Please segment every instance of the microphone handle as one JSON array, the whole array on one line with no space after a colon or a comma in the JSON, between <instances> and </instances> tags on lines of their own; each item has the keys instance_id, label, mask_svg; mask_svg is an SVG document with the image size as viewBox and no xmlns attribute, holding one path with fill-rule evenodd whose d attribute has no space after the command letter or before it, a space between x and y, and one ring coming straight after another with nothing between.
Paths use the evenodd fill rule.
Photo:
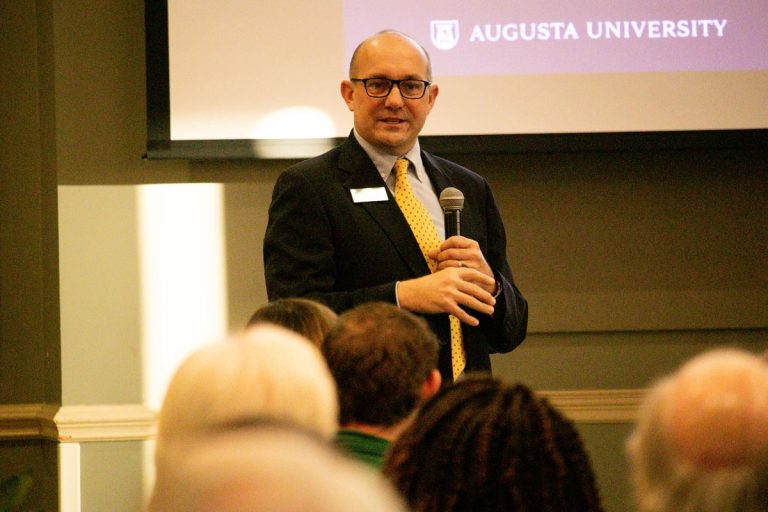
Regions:
<instances>
[{"instance_id":1,"label":"microphone handle","mask_svg":"<svg viewBox=\"0 0 768 512\"><path fill-rule=\"evenodd\" d=\"M452 236L457 235L461 235L461 230L460 226L461 222L461 209L444 209L444 219L445 237L446 239Z\"/></svg>"}]
</instances>

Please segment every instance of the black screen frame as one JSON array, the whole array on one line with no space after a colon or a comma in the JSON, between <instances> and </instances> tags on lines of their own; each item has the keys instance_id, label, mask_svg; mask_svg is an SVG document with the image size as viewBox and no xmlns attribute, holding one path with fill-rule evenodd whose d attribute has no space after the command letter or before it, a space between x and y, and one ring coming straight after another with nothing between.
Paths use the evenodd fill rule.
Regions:
<instances>
[{"instance_id":1,"label":"black screen frame","mask_svg":"<svg viewBox=\"0 0 768 512\"><path fill-rule=\"evenodd\" d=\"M263 139L171 140L170 84L167 0L145 0L145 33L147 128L147 145L145 159L215 160L226 159L300 159L316 155L341 142L343 138L321 139ZM554 153L598 151L603 152L649 150L714 149L768 149L768 129L734 129L728 130L614 132L480 135L420 136L421 146L428 151L441 154L469 154Z\"/></svg>"}]
</instances>

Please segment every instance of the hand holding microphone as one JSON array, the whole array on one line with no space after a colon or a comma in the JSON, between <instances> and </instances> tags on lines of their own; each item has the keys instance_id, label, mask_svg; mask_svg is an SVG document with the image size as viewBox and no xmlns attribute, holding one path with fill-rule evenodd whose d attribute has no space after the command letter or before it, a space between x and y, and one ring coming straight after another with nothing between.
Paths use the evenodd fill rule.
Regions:
<instances>
[{"instance_id":1,"label":"hand holding microphone","mask_svg":"<svg viewBox=\"0 0 768 512\"><path fill-rule=\"evenodd\" d=\"M438 260L438 269L454 267L472 268L495 280L489 287L485 283L481 285L493 294L498 286L492 270L488 265L477 242L461 235L461 218L464 205L464 196L461 191L453 187L447 187L440 193L439 201L444 213L445 241L439 250L430 255ZM450 239L454 236L459 238Z\"/></svg>"},{"instance_id":2,"label":"hand holding microphone","mask_svg":"<svg viewBox=\"0 0 768 512\"><path fill-rule=\"evenodd\" d=\"M454 315L463 322L473 326L478 325L478 319L468 314L465 309L472 310L491 315L496 301L492 295L496 282L477 242L461 235L461 215L464 204L464 194L459 190L449 186L440 193L439 201L444 213L445 240L438 249L430 251L429 256L438 262L438 270L453 268L451 273L438 272L419 278L399 282L398 295L401 306L413 311L428 313L446 312Z\"/></svg>"}]
</instances>

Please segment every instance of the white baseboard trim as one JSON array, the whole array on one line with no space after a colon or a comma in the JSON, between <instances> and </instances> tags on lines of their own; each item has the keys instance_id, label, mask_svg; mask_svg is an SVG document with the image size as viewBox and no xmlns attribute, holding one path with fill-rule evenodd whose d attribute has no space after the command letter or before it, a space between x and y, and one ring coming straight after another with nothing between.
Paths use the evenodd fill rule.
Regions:
<instances>
[{"instance_id":1,"label":"white baseboard trim","mask_svg":"<svg viewBox=\"0 0 768 512\"><path fill-rule=\"evenodd\" d=\"M154 411L141 404L92 405L59 406L47 404L0 404L0 440L19 439L45 439L62 442L71 442L122 441L155 439L157 415Z\"/></svg>"},{"instance_id":2,"label":"white baseboard trim","mask_svg":"<svg viewBox=\"0 0 768 512\"><path fill-rule=\"evenodd\" d=\"M60 406L45 404L11 404L0 406L0 440L19 439L46 439L68 443L143 440L153 440L156 434L157 413L142 404ZM544 396L567 417L577 423L633 423L645 389L615 389L610 390L562 390L538 391Z\"/></svg>"}]
</instances>

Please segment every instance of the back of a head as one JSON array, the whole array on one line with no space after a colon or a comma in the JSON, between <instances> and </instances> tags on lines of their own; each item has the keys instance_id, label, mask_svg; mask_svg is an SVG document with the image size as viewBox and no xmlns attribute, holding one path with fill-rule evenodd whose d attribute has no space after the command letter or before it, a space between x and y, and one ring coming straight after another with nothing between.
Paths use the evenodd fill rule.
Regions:
<instances>
[{"instance_id":1,"label":"back of a head","mask_svg":"<svg viewBox=\"0 0 768 512\"><path fill-rule=\"evenodd\" d=\"M274 512L296 512L301 511L324 512L404 512L405 508L400 497L380 474L337 453L335 449L324 441L300 431L272 426L261 426L257 428L241 428L230 432L216 433L190 447L188 456L156 482L149 508L149 512L248 512L259 510Z\"/></svg>"},{"instance_id":2,"label":"back of a head","mask_svg":"<svg viewBox=\"0 0 768 512\"><path fill-rule=\"evenodd\" d=\"M636 427L629 439L627 445L637 500L642 511L665 512L693 511L702 512L754 512L768 510L768 365L756 355L737 349L719 349L703 353L684 364L673 374L662 379L650 390L644 401Z\"/></svg>"},{"instance_id":3,"label":"back of a head","mask_svg":"<svg viewBox=\"0 0 768 512\"><path fill-rule=\"evenodd\" d=\"M443 389L422 407L411 425L393 445L383 470L392 480L415 512L524 511L528 510L589 512L602 510L591 464L574 425L528 388L520 384L511 386L489 377L469 377Z\"/></svg>"},{"instance_id":4,"label":"back of a head","mask_svg":"<svg viewBox=\"0 0 768 512\"><path fill-rule=\"evenodd\" d=\"M229 339L207 345L194 352L179 366L170 383L159 416L156 452L158 463L170 446L182 447L189 441L228 424L244 423L254 419L266 417L295 423L330 439L337 429L338 405L334 381L319 350L306 339L282 327L264 324L248 329Z\"/></svg>"},{"instance_id":5,"label":"back of a head","mask_svg":"<svg viewBox=\"0 0 768 512\"><path fill-rule=\"evenodd\" d=\"M383 426L391 426L407 417L419 403L422 387L428 377L437 366L438 350L438 341L423 319L393 305L381 302L373 302L360 305L340 315L336 325L328 334L322 347L322 352L337 383L339 396L341 424L358 423Z\"/></svg>"},{"instance_id":6,"label":"back of a head","mask_svg":"<svg viewBox=\"0 0 768 512\"><path fill-rule=\"evenodd\" d=\"M314 300L303 298L285 298L272 301L258 308L249 319L247 326L251 327L259 323L266 322L282 326L303 335L319 347L322 343L325 335L335 323L337 316L335 312L327 306Z\"/></svg>"}]
</instances>

